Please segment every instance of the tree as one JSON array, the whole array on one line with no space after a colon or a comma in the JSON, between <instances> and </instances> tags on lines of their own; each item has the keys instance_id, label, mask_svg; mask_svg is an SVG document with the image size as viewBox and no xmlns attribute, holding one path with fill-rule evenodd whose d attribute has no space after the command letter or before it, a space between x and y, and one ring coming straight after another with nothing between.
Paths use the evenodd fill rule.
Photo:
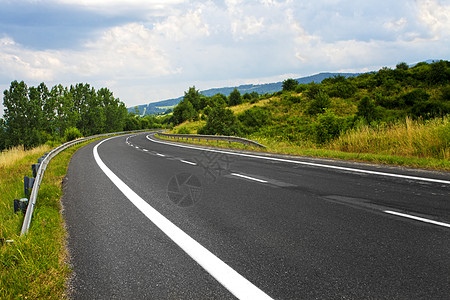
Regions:
<instances>
[{"instance_id":1,"label":"tree","mask_svg":"<svg viewBox=\"0 0 450 300\"><path fill-rule=\"evenodd\" d=\"M360 101L357 107L358 109L357 113L356 115L362 118L363 118L369 123L378 119L379 117L378 112L377 112L375 103L368 96L364 96Z\"/></svg>"},{"instance_id":2,"label":"tree","mask_svg":"<svg viewBox=\"0 0 450 300\"><path fill-rule=\"evenodd\" d=\"M25 148L30 148L39 144L40 142L39 132L40 128L39 120L41 116L40 106L38 102L35 90L32 90L32 101L30 101L28 94L28 86L23 82L12 81L9 90L4 90L3 104L5 108L4 117L6 124L6 147L10 147L20 145L24 145Z\"/></svg>"},{"instance_id":3,"label":"tree","mask_svg":"<svg viewBox=\"0 0 450 300\"><path fill-rule=\"evenodd\" d=\"M198 130L199 134L220 135L232 135L240 133L237 127L237 120L232 110L221 106L219 106L212 109L208 116L206 125Z\"/></svg>"},{"instance_id":4,"label":"tree","mask_svg":"<svg viewBox=\"0 0 450 300\"><path fill-rule=\"evenodd\" d=\"M408 64L404 62L402 62L398 64L397 63L396 68L398 70L408 70L409 68Z\"/></svg>"},{"instance_id":5,"label":"tree","mask_svg":"<svg viewBox=\"0 0 450 300\"><path fill-rule=\"evenodd\" d=\"M183 101L190 102L195 110L198 111L201 109L201 105L200 101L201 97L199 91L195 89L195 86L192 87L191 86L187 92L184 92L184 96Z\"/></svg>"},{"instance_id":6,"label":"tree","mask_svg":"<svg viewBox=\"0 0 450 300\"><path fill-rule=\"evenodd\" d=\"M101 88L97 93L98 100L100 104L103 108L104 117L105 121L105 131L110 132L115 132L122 131L125 125L125 120L128 113L124 103L120 102L119 98L114 98L113 93L109 89L105 88Z\"/></svg>"},{"instance_id":7,"label":"tree","mask_svg":"<svg viewBox=\"0 0 450 300\"><path fill-rule=\"evenodd\" d=\"M5 149L7 145L6 144L6 124L4 120L0 118L0 152Z\"/></svg>"},{"instance_id":8,"label":"tree","mask_svg":"<svg viewBox=\"0 0 450 300\"><path fill-rule=\"evenodd\" d=\"M242 100L240 92L239 92L236 87L230 94L228 100L228 102L229 106L233 106L238 105L242 103Z\"/></svg>"},{"instance_id":9,"label":"tree","mask_svg":"<svg viewBox=\"0 0 450 300\"><path fill-rule=\"evenodd\" d=\"M287 79L282 82L282 90L285 91L294 91L296 88L298 84L299 83L295 80L291 78Z\"/></svg>"}]
</instances>

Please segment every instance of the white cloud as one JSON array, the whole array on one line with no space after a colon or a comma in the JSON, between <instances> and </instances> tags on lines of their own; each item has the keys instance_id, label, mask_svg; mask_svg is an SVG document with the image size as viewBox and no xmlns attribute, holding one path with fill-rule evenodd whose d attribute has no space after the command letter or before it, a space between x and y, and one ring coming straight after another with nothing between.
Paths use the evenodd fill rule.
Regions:
<instances>
[{"instance_id":1,"label":"white cloud","mask_svg":"<svg viewBox=\"0 0 450 300\"><path fill-rule=\"evenodd\" d=\"M389 30L398 31L404 29L408 22L407 22L406 18L403 17L399 19L394 21L389 21L384 23L384 28L388 29Z\"/></svg>"},{"instance_id":2,"label":"white cloud","mask_svg":"<svg viewBox=\"0 0 450 300\"><path fill-rule=\"evenodd\" d=\"M95 11L102 14L107 14L120 15L125 11L134 10L146 11L144 10L162 10L166 9L171 6L185 2L184 0L129 0L125 1L121 0L49 0L50 2L66 4L86 9Z\"/></svg>"},{"instance_id":3,"label":"white cloud","mask_svg":"<svg viewBox=\"0 0 450 300\"><path fill-rule=\"evenodd\" d=\"M166 20L160 23L154 24L155 32L164 35L166 38L178 41L185 39L193 39L201 37L210 35L208 23L207 25L202 19L202 11L203 10L199 9L195 11L190 11L184 15L173 16L169 16Z\"/></svg>"},{"instance_id":4,"label":"white cloud","mask_svg":"<svg viewBox=\"0 0 450 300\"><path fill-rule=\"evenodd\" d=\"M56 51L33 51L22 47L14 42L11 38L6 37L1 39L0 40L0 75L8 75L13 78L21 78L35 80L49 80L55 77L58 69L62 67L62 64L59 58L60 54Z\"/></svg>"},{"instance_id":5,"label":"white cloud","mask_svg":"<svg viewBox=\"0 0 450 300\"><path fill-rule=\"evenodd\" d=\"M450 37L450 1L423 0L418 0L417 2L419 19L429 30L432 35L432 39L436 40L442 37Z\"/></svg>"}]
</instances>

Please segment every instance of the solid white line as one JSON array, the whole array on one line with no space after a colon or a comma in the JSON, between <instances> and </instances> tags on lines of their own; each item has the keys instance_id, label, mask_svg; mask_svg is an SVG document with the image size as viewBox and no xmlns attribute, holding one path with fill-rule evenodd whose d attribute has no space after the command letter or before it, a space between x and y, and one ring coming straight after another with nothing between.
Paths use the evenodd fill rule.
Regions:
<instances>
[{"instance_id":1,"label":"solid white line","mask_svg":"<svg viewBox=\"0 0 450 300\"><path fill-rule=\"evenodd\" d=\"M165 157L165 155L158 153L156 153L156 155L161 157Z\"/></svg>"},{"instance_id":2,"label":"solid white line","mask_svg":"<svg viewBox=\"0 0 450 300\"><path fill-rule=\"evenodd\" d=\"M196 165L198 164L196 163L184 160L179 160L182 162L188 164L197 166Z\"/></svg>"},{"instance_id":3,"label":"solid white line","mask_svg":"<svg viewBox=\"0 0 450 300\"><path fill-rule=\"evenodd\" d=\"M130 188L116 175L106 166L99 156L98 151L98 147L104 142L117 137L113 137L103 140L94 147L93 152L94 157L98 165L107 176L132 203L152 222L180 247L192 258L236 297L240 299L247 299L251 300L256 299L273 299L245 278L192 238L166 218L151 206Z\"/></svg>"},{"instance_id":4,"label":"solid white line","mask_svg":"<svg viewBox=\"0 0 450 300\"><path fill-rule=\"evenodd\" d=\"M196 150L214 152L245 157L261 159L283 162L326 168L367 174L398 178L421 181L429 182L446 184L450 184L450 180L445 180L422 177L411 176L391 173L382 172L359 169L344 167L322 164L307 162L285 159L280 158L263 156L248 154L233 152L203 148L184 145L170 143L156 140L152 139L147 134L146 138L150 141L157 143L169 145L177 147L187 148Z\"/></svg>"},{"instance_id":5,"label":"solid white line","mask_svg":"<svg viewBox=\"0 0 450 300\"><path fill-rule=\"evenodd\" d=\"M445 227L450 228L450 224L445 223L424 218L411 215L397 212L393 211L385 210L387 211L383 211L386 213L399 216L416 220L436 225Z\"/></svg>"},{"instance_id":6,"label":"solid white line","mask_svg":"<svg viewBox=\"0 0 450 300\"><path fill-rule=\"evenodd\" d=\"M247 179L255 181L262 183L267 183L268 181L263 180L256 178L255 178L248 176L236 173L232 173L229 175L231 175Z\"/></svg>"}]
</instances>

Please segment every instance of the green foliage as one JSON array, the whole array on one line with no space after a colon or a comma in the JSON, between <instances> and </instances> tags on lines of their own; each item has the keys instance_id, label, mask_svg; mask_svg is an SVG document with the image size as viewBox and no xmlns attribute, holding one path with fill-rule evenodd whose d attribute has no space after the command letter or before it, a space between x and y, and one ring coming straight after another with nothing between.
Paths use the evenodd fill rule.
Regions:
<instances>
[{"instance_id":1,"label":"green foliage","mask_svg":"<svg viewBox=\"0 0 450 300\"><path fill-rule=\"evenodd\" d=\"M179 134L189 134L192 132L186 127L180 127L177 132Z\"/></svg>"},{"instance_id":2,"label":"green foliage","mask_svg":"<svg viewBox=\"0 0 450 300\"><path fill-rule=\"evenodd\" d=\"M314 134L316 143L321 144L328 142L338 137L344 128L344 119L337 116L330 110L326 109L324 113L319 114L317 117L317 121L314 125Z\"/></svg>"},{"instance_id":3,"label":"green foliage","mask_svg":"<svg viewBox=\"0 0 450 300\"><path fill-rule=\"evenodd\" d=\"M228 98L228 102L229 106L234 106L238 105L242 103L242 100L240 92L235 88L230 94Z\"/></svg>"},{"instance_id":4,"label":"green foliage","mask_svg":"<svg viewBox=\"0 0 450 300\"><path fill-rule=\"evenodd\" d=\"M282 82L282 91L294 91L296 88L298 84L299 83L295 80L291 78L287 79Z\"/></svg>"},{"instance_id":5,"label":"green foliage","mask_svg":"<svg viewBox=\"0 0 450 300\"><path fill-rule=\"evenodd\" d=\"M327 86L328 90L328 95L331 97L339 97L345 99L352 97L356 92L357 91L357 87L353 84L353 78L349 79L347 79L343 76L339 75L332 78L330 78L323 80L322 85Z\"/></svg>"},{"instance_id":6,"label":"green foliage","mask_svg":"<svg viewBox=\"0 0 450 300\"><path fill-rule=\"evenodd\" d=\"M370 124L372 122L379 119L379 115L374 102L367 96L366 96L362 98L358 104L358 110L356 115L361 118L362 118Z\"/></svg>"},{"instance_id":7,"label":"green foliage","mask_svg":"<svg viewBox=\"0 0 450 300\"><path fill-rule=\"evenodd\" d=\"M237 122L237 118L236 118L231 110L220 106L212 109L208 116L206 125L198 130L198 134L217 135L225 135L229 136L239 134L239 130Z\"/></svg>"},{"instance_id":8,"label":"green foliage","mask_svg":"<svg viewBox=\"0 0 450 300\"><path fill-rule=\"evenodd\" d=\"M254 107L247 110L238 116L238 120L241 122L242 128L242 132L245 134L251 134L257 131L267 124L268 124L270 115L269 111L267 109L260 107Z\"/></svg>"},{"instance_id":9,"label":"green foliage","mask_svg":"<svg viewBox=\"0 0 450 300\"><path fill-rule=\"evenodd\" d=\"M66 129L64 135L64 140L67 141L75 140L75 139L83 137L82 136L82 135L78 128L74 127L70 127Z\"/></svg>"},{"instance_id":10,"label":"green foliage","mask_svg":"<svg viewBox=\"0 0 450 300\"><path fill-rule=\"evenodd\" d=\"M397 63L396 68L398 70L408 70L409 68L408 64L404 62L402 62L398 64Z\"/></svg>"},{"instance_id":11,"label":"green foliage","mask_svg":"<svg viewBox=\"0 0 450 300\"><path fill-rule=\"evenodd\" d=\"M79 83L69 88L58 85L49 90L43 82L36 87L29 87L23 82L12 81L9 90L4 91L3 103L5 108L3 128L3 136L0 150L23 144L25 148L30 148L46 142L48 140L58 140L65 137L66 129L71 128L77 128L84 136L102 133L123 131L128 114L125 104L113 96L112 92L105 88L96 91L88 84Z\"/></svg>"},{"instance_id":12,"label":"green foliage","mask_svg":"<svg viewBox=\"0 0 450 300\"><path fill-rule=\"evenodd\" d=\"M328 95L324 92L320 90L318 92L314 94L314 98L313 99L309 104L307 111L308 114L313 115L325 112L325 109L329 107L331 103L331 101Z\"/></svg>"}]
</instances>

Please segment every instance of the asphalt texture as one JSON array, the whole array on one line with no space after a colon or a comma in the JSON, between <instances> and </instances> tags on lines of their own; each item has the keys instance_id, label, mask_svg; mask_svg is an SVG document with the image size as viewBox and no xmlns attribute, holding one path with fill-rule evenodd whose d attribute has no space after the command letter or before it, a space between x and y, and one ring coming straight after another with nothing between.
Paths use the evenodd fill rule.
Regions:
<instances>
[{"instance_id":1,"label":"asphalt texture","mask_svg":"<svg viewBox=\"0 0 450 300\"><path fill-rule=\"evenodd\" d=\"M169 145L164 141L155 142L149 133L117 137L103 142L98 148L99 156L111 171L151 206L228 265L274 299L450 299L450 228L390 214L384 211L394 211L450 225L450 183L450 173L418 170L339 161L266 155L310 163L443 180L444 183L394 177L249 157ZM93 157L93 149L98 140L78 150L72 158L64 184L63 208L69 237L68 244L74 275L71 281L71 298L76 299L236 299L233 295L160 230L125 197L100 169Z\"/></svg>"}]
</instances>

